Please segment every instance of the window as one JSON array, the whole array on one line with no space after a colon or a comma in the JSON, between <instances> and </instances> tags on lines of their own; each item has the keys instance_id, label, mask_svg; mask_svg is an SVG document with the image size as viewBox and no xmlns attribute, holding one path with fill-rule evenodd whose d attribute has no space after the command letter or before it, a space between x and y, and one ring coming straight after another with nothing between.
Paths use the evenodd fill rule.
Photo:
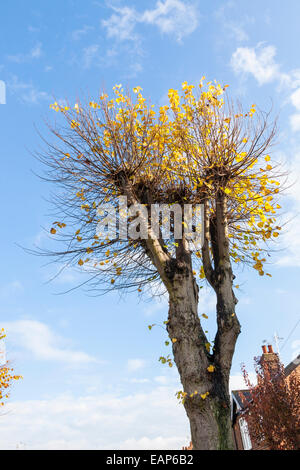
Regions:
<instances>
[{"instance_id":1,"label":"window","mask_svg":"<svg viewBox=\"0 0 300 470\"><path fill-rule=\"evenodd\" d=\"M240 418L239 423L241 433L243 444L244 450L250 450L252 449L252 445L249 432L247 423L245 419L244 418Z\"/></svg>"}]
</instances>

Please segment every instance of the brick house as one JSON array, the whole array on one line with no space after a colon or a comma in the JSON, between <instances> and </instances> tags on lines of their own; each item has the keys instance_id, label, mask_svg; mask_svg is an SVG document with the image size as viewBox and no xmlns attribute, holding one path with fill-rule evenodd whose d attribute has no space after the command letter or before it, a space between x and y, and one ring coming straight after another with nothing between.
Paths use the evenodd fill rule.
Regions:
<instances>
[{"instance_id":1,"label":"brick house","mask_svg":"<svg viewBox=\"0 0 300 470\"><path fill-rule=\"evenodd\" d=\"M232 423L234 438L237 450L268 450L268 447L263 442L258 444L251 441L246 420L243 416L243 412L245 409L245 404L251 400L251 397L249 391L244 389L245 390L233 390L231 395L232 401L232 407L231 411L232 417ZM264 364L268 365L268 369L276 373L279 361L278 356L273 350L272 346L268 345L268 350L266 346L262 346L263 353L260 359L260 363L264 368ZM284 370L287 383L293 375L300 375L300 355L284 368Z\"/></svg>"}]
</instances>

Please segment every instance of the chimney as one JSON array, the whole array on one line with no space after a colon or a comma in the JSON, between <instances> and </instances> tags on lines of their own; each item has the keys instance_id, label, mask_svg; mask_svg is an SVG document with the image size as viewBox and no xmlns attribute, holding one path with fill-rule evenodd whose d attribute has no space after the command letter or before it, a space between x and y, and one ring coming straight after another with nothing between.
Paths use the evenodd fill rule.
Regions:
<instances>
[{"instance_id":1,"label":"chimney","mask_svg":"<svg viewBox=\"0 0 300 470\"><path fill-rule=\"evenodd\" d=\"M262 348L263 353L260 359L260 363L262 367L265 374L266 375L273 375L278 373L279 369L279 361L278 354L274 353L272 345L265 346L265 344Z\"/></svg>"}]
</instances>

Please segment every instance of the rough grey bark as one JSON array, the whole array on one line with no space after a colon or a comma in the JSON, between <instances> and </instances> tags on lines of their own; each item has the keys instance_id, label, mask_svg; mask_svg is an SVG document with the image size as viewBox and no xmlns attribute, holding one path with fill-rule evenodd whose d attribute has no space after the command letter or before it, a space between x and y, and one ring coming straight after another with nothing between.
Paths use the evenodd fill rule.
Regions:
<instances>
[{"instance_id":1,"label":"rough grey bark","mask_svg":"<svg viewBox=\"0 0 300 470\"><path fill-rule=\"evenodd\" d=\"M184 404L190 424L193 448L201 450L234 449L230 415L229 377L235 345L240 329L235 313L236 299L232 289L233 275L231 267L227 234L226 201L223 195L216 202L216 210L213 220L209 214L207 202L204 206L204 219L205 233L202 254L203 265L206 277L215 291L217 299L217 332L212 353L206 348L207 338L201 326L198 310L198 293L199 289L193 274L192 257L188 243L184 238L177 240L176 257L172 259L163 249L163 240L157 237L146 220L144 222L148 227L148 238L144 243L144 249L156 267L168 291L169 297L169 310L167 328L170 338L175 340L173 347L174 358L186 396ZM123 188L131 203L136 202L134 197L124 184ZM214 366L214 372L207 371L210 365ZM209 394L204 400L200 395Z\"/></svg>"},{"instance_id":2,"label":"rough grey bark","mask_svg":"<svg viewBox=\"0 0 300 470\"><path fill-rule=\"evenodd\" d=\"M205 347L206 338L201 326L197 310L198 300L198 291L196 283L191 275L186 273L176 273L173 282L173 291L170 295L168 325L169 338L177 338L173 346L174 359L179 372L184 391L188 394L184 404L186 412L190 422L192 440L194 449L208 450L221 449L234 449L230 416L230 403L228 386L231 363L235 342L232 337L227 340L231 342L230 349L224 357L225 350L220 351L219 344L215 345L214 354L209 354ZM207 370L210 364L214 364L215 368L213 374ZM201 394L204 394L209 391L209 396L205 399L201 398ZM190 397L196 390L198 393Z\"/></svg>"},{"instance_id":3,"label":"rough grey bark","mask_svg":"<svg viewBox=\"0 0 300 470\"><path fill-rule=\"evenodd\" d=\"M230 415L229 376L236 342L240 330L240 326L235 313L235 306L237 302L232 289L233 275L230 260L227 232L226 207L226 199L222 196L218 201L214 220L210 219L208 213L206 204L204 214L205 238L202 253L203 264L206 276L215 291L217 300L217 332L212 353L204 346L207 341L206 336L201 326L198 314L198 287L193 276L190 255L183 242L179 244L176 260L168 273L169 283L169 305L168 332L171 338L177 339L173 344L174 359L179 372L184 391L187 395L184 405L190 423L193 448L202 450L227 449L234 449ZM214 366L214 372L207 371L210 365ZM204 399L200 395L209 393L208 398Z\"/></svg>"}]
</instances>

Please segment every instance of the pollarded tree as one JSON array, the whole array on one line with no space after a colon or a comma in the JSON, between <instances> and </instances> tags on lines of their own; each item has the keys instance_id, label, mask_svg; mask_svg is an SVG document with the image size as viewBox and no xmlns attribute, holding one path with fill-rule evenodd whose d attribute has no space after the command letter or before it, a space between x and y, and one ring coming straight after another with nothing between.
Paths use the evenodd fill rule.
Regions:
<instances>
[{"instance_id":1,"label":"pollarded tree","mask_svg":"<svg viewBox=\"0 0 300 470\"><path fill-rule=\"evenodd\" d=\"M275 134L275 125L268 125L268 115L256 112L254 105L246 115L239 105L235 106L226 98L225 87L210 83L205 86L201 80L198 93L190 84L183 83L181 97L177 90L169 90L169 104L158 109L147 103L139 87L133 89L134 99L118 85L111 100L106 94L85 105L77 102L74 107L54 103L51 107L61 114L64 124L49 125L55 139L40 158L48 167L48 179L56 184L57 191L53 199L60 215L50 231L64 243L63 249L53 254L67 265L78 265L91 274L90 287L103 292L112 289L137 290L141 292L163 285L169 297L169 313L166 325L183 388L181 395L190 423L194 449L233 449L230 418L229 375L236 341L240 331L240 324L235 313L236 297L233 291L233 264L245 263L251 265L263 276L264 252L273 237L277 237L280 229L276 224L275 214L280 207L276 202L280 184L274 178L275 168L266 152ZM202 327L198 313L199 284L206 279L215 291L217 300L217 331L214 343L210 344ZM188 205L202 205L204 235L201 246L175 227L175 214ZM164 217L155 219L151 207L163 203L175 211L170 219L171 233L167 238L163 229ZM117 221L117 229L113 236L99 232L99 223L105 223ZM123 197L120 210L109 219L102 207L110 210L119 205L119 196ZM151 222L158 219L158 227Z\"/></svg>"}]
</instances>

